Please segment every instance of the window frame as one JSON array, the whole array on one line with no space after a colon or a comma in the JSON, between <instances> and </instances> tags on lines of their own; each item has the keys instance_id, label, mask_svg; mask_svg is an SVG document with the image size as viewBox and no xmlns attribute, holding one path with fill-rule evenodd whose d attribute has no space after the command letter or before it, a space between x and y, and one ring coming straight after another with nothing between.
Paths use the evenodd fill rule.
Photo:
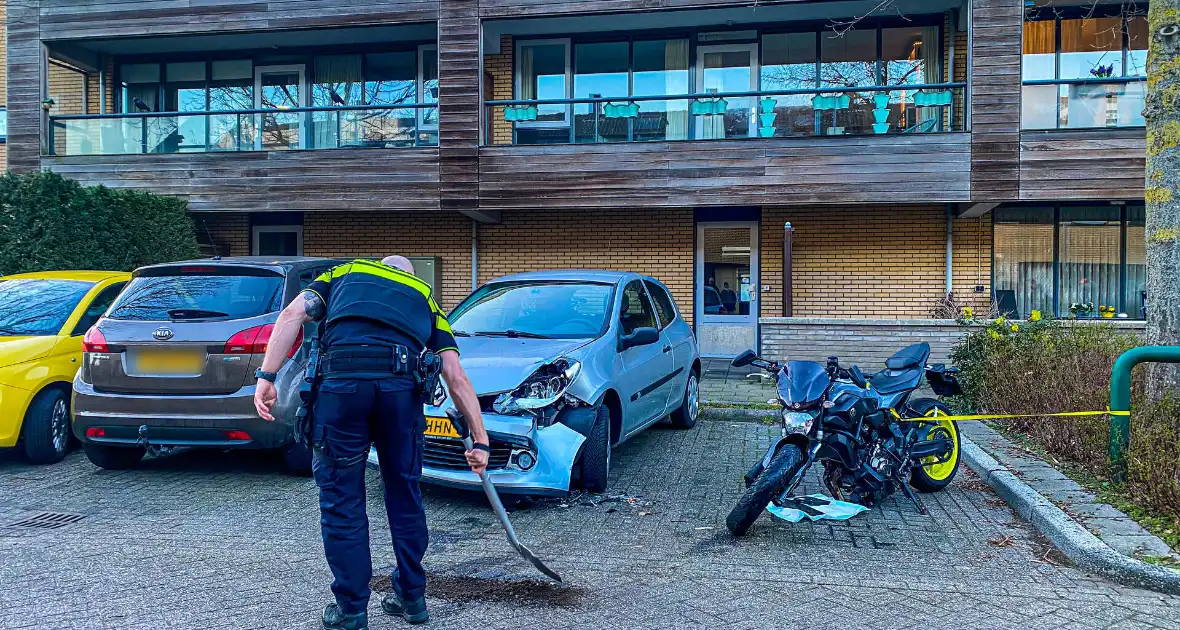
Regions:
<instances>
[{"instance_id":1,"label":"window frame","mask_svg":"<svg viewBox=\"0 0 1180 630\"><path fill-rule=\"evenodd\" d=\"M416 105L426 104L425 97L426 92L425 63L427 53L431 50L438 67L438 44L420 44L417 49ZM424 122L428 108L418 107L416 111L416 117L417 131L439 131L437 112L434 123L428 123ZM435 98L434 109L437 111L439 98ZM441 80L436 77L436 81Z\"/></svg>"},{"instance_id":2,"label":"window frame","mask_svg":"<svg viewBox=\"0 0 1180 630\"><path fill-rule=\"evenodd\" d=\"M660 326L660 317L648 293L643 279L635 278L624 283L618 294L620 300L615 310L614 317L619 323L619 331L622 336L632 334L644 325L627 332L622 316L622 308L626 303L627 298L626 293L631 284L638 284L640 288L640 296L646 304L652 319L656 325L657 330L663 330Z\"/></svg>"},{"instance_id":3,"label":"window frame","mask_svg":"<svg viewBox=\"0 0 1180 630\"><path fill-rule=\"evenodd\" d=\"M109 285L99 290L91 300L83 300L86 304L78 321L71 332L70 336L73 337L84 335L105 313L111 307L121 291L126 287L129 281L125 280L120 280ZM110 291L113 295L103 312L92 322L86 323L86 313L92 305L108 294Z\"/></svg>"},{"instance_id":4,"label":"window frame","mask_svg":"<svg viewBox=\"0 0 1180 630\"><path fill-rule=\"evenodd\" d=\"M1103 204L1087 203L1066 203L1062 204L1031 204L1027 206L1010 206L1011 210L1025 207L1033 207L1048 208L1052 210L1053 244L1052 289L1051 302L1055 319L1068 316L1068 304L1063 310L1061 301L1063 292L1061 287L1062 213L1062 209L1075 208L1099 207ZM1118 294L1117 313L1127 313L1128 270L1127 265L1127 234L1130 221L1130 207L1143 207L1137 203L1131 204L1123 203L1118 205L1119 211L1119 253ZM996 243L995 226L1006 222L999 220L1000 214L996 214L992 221L991 292L991 298L995 300L996 290ZM1137 318L1127 317L1126 321L1144 321L1143 317ZM996 209L1000 213L1009 208L1001 207Z\"/></svg>"},{"instance_id":5,"label":"window frame","mask_svg":"<svg viewBox=\"0 0 1180 630\"><path fill-rule=\"evenodd\" d=\"M522 48L527 45L564 45L565 59L565 94L563 98L568 99L571 92L573 79L572 70L572 38L566 37L564 38L530 39L522 39L514 42L514 54L513 58L514 72L514 93L518 95L523 94L523 77L520 61ZM561 128L572 127L571 105L566 105L563 114L563 119L559 121L518 121L516 125L523 128Z\"/></svg>"},{"instance_id":6,"label":"window frame","mask_svg":"<svg viewBox=\"0 0 1180 630\"><path fill-rule=\"evenodd\" d=\"M642 282L655 311L656 316L660 323L659 329L663 330L676 320L681 316L668 290L657 282L644 278ZM668 299L668 303L672 311L672 316L669 320L664 321L660 313L659 303L656 297L656 291L660 292Z\"/></svg>"},{"instance_id":7,"label":"window frame","mask_svg":"<svg viewBox=\"0 0 1180 630\"><path fill-rule=\"evenodd\" d=\"M260 235L264 233L287 233L294 232L296 235L297 251L296 256L304 256L304 229L302 225L292 224L285 225L256 225L252 227L251 249L252 255L258 256L260 248Z\"/></svg>"}]
</instances>

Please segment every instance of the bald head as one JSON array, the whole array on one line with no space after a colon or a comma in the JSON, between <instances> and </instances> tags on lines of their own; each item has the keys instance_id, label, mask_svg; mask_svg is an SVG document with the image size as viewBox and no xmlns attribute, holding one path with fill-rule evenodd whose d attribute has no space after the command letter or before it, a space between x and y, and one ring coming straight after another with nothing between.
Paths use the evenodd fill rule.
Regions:
<instances>
[{"instance_id":1,"label":"bald head","mask_svg":"<svg viewBox=\"0 0 1180 630\"><path fill-rule=\"evenodd\" d=\"M413 275L415 272L413 265L409 259L403 256L391 255L382 259L382 263L402 270Z\"/></svg>"}]
</instances>

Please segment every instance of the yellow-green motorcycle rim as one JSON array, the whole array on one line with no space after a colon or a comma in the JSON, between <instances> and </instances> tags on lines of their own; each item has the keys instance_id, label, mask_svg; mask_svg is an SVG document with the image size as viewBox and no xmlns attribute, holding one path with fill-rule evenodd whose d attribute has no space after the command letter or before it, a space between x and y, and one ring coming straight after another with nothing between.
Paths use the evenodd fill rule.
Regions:
<instances>
[{"instance_id":1,"label":"yellow-green motorcycle rim","mask_svg":"<svg viewBox=\"0 0 1180 630\"><path fill-rule=\"evenodd\" d=\"M921 461L931 463L924 463L922 469L928 478L934 481L942 481L947 479L955 472L959 458L960 441L955 424L952 420L941 420L931 426L931 432L936 428L942 428L949 434L953 443L952 450L945 461L939 462L939 458L933 456L925 458ZM925 413L923 417L935 417L946 414L936 407Z\"/></svg>"}]
</instances>

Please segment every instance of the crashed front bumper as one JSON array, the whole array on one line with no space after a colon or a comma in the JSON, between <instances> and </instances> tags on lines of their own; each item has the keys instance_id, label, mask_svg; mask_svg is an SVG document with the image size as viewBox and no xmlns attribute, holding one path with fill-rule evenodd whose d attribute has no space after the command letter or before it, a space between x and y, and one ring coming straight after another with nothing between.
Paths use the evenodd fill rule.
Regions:
<instances>
[{"instance_id":1,"label":"crashed front bumper","mask_svg":"<svg viewBox=\"0 0 1180 630\"><path fill-rule=\"evenodd\" d=\"M483 420L492 442L492 451L497 452L508 443L514 454L505 465L503 457L492 457L493 463L498 463L499 467L489 467L487 475L500 492L522 494L547 495L561 495L569 492L573 467L585 436L560 423L540 428L535 427L530 417L483 414ZM464 489L479 489L480 478L467 467L441 467L424 464L422 480L428 483ZM535 464L524 471L516 461L516 453L527 450L535 459ZM444 412L439 408L427 407L426 416L445 416ZM370 449L369 465L379 466L379 460L375 449ZM438 444L459 442L443 438L428 438Z\"/></svg>"}]
</instances>

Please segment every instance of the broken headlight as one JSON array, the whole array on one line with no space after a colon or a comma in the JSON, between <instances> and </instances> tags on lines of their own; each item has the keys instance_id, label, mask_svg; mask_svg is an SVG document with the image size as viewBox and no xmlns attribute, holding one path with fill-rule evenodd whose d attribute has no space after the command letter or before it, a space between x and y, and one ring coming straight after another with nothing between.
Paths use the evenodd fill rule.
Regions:
<instances>
[{"instance_id":1,"label":"broken headlight","mask_svg":"<svg viewBox=\"0 0 1180 630\"><path fill-rule=\"evenodd\" d=\"M560 400L579 373L581 368L580 362L564 359L558 360L542 366L513 391L499 395L493 405L493 410L501 414L509 415L540 410Z\"/></svg>"}]
</instances>

